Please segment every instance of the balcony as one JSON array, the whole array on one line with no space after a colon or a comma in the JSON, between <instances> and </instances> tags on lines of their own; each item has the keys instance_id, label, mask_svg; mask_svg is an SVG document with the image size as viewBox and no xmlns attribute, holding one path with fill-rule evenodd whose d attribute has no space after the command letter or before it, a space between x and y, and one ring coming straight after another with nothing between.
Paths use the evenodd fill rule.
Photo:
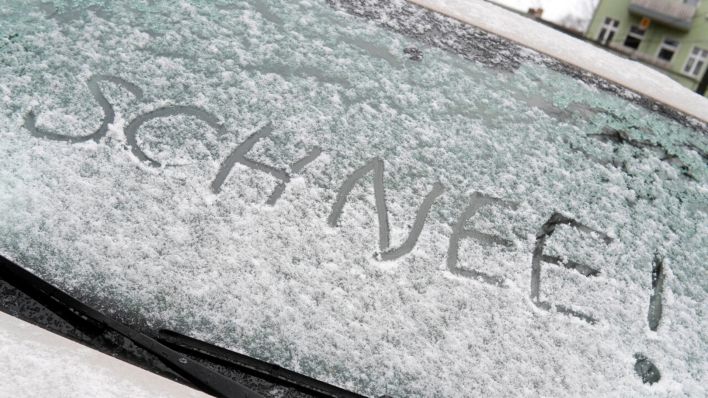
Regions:
<instances>
[{"instance_id":1,"label":"balcony","mask_svg":"<svg viewBox=\"0 0 708 398\"><path fill-rule=\"evenodd\" d=\"M680 0L631 0L629 8L629 12L633 14L648 18L654 22L666 25L673 28L685 31L690 30L697 7L696 5L686 4Z\"/></svg>"}]
</instances>

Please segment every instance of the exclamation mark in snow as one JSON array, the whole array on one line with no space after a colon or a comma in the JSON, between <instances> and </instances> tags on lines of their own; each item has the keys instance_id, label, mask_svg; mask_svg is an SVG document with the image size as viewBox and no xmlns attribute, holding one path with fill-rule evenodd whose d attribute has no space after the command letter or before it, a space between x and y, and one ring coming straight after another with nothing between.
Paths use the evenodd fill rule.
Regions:
<instances>
[{"instance_id":1,"label":"exclamation mark in snow","mask_svg":"<svg viewBox=\"0 0 708 398\"><path fill-rule=\"evenodd\" d=\"M662 302L663 288L665 276L663 266L663 260L655 256L652 271L652 287L653 291L650 298L648 315L647 319L650 330L657 331L662 315L663 307ZM634 367L636 372L645 384L652 384L660 380L661 375L657 367L643 354L637 353L635 356L636 362Z\"/></svg>"}]
</instances>

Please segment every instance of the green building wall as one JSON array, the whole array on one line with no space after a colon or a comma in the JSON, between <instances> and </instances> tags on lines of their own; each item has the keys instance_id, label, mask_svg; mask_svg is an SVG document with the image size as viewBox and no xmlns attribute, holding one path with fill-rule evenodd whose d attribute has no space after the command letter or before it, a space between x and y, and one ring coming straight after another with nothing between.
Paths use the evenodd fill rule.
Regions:
<instances>
[{"instance_id":1,"label":"green building wall","mask_svg":"<svg viewBox=\"0 0 708 398\"><path fill-rule=\"evenodd\" d=\"M652 21L638 49L634 51L623 46L624 41L632 25L639 25L642 17L628 13L630 0L600 0L586 33L586 37L592 40L597 39L606 16L621 22L612 40L611 48L627 54L666 74L688 88L695 91L705 71L706 65L697 78L684 73L683 69L690 53L694 46L698 46L704 49L708 49L708 0L702 0L695 14L691 30L687 32L671 28ZM672 38L679 41L679 48L668 65L657 57L661 45L665 37Z\"/></svg>"}]
</instances>

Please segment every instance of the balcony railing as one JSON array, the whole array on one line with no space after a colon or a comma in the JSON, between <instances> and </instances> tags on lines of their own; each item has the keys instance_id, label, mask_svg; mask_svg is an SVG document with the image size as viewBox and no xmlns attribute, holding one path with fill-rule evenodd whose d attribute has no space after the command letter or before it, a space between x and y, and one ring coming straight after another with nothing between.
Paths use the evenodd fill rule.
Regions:
<instances>
[{"instance_id":1,"label":"balcony railing","mask_svg":"<svg viewBox=\"0 0 708 398\"><path fill-rule=\"evenodd\" d=\"M697 9L696 5L686 4L681 0L631 0L628 12L648 18L655 22L660 23L674 28L687 31L692 27L693 19Z\"/></svg>"}]
</instances>

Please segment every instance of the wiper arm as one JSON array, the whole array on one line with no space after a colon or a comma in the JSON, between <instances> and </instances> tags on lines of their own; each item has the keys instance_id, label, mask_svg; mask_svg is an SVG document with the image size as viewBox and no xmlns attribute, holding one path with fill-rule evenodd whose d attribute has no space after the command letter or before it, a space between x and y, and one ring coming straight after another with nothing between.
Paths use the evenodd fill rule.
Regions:
<instances>
[{"instance_id":1,"label":"wiper arm","mask_svg":"<svg viewBox=\"0 0 708 398\"><path fill-rule=\"evenodd\" d=\"M315 397L330 398L365 398L364 396L289 370L276 365L225 349L173 331L163 329L159 331L158 340L175 349L196 357L204 358L210 361L235 368L244 373L282 385L291 387Z\"/></svg>"},{"instance_id":2,"label":"wiper arm","mask_svg":"<svg viewBox=\"0 0 708 398\"><path fill-rule=\"evenodd\" d=\"M48 309L72 325L76 325L83 330L91 329L94 333L99 330L111 330L121 335L155 356L171 369L199 388L208 393L219 397L230 398L263 398L263 396L232 380L207 368L148 336L106 316L94 309L84 304L6 258L0 254L0 277L13 286L36 300Z\"/></svg>"}]
</instances>

